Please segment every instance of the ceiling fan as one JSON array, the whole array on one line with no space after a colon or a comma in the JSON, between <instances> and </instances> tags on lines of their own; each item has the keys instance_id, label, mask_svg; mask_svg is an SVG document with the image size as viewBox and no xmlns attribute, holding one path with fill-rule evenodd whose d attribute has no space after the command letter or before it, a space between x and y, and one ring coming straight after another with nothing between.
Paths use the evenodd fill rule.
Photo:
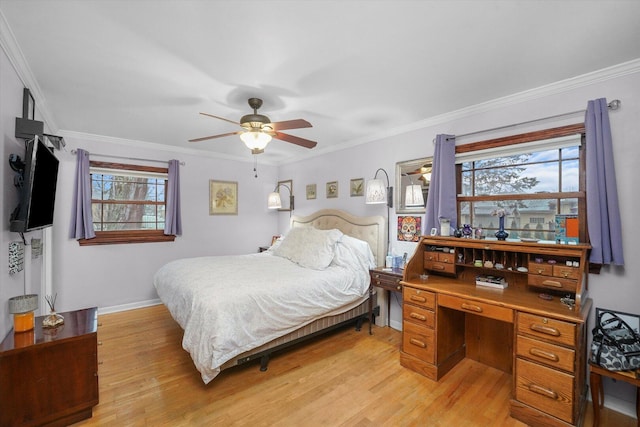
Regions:
<instances>
[{"instance_id":1,"label":"ceiling fan","mask_svg":"<svg viewBox=\"0 0 640 427\"><path fill-rule=\"evenodd\" d=\"M266 115L258 114L257 110L262 106L263 101L258 98L249 98L248 101L250 107L254 110L252 114L248 114L242 117L239 123L225 118L202 112L200 114L232 123L240 126L242 130L227 133L204 137L189 140L189 142L196 142L234 135L240 135L240 138L251 151L253 155L262 153L269 142L274 138L301 146L307 148L312 148L316 146L317 142L280 132L282 130L313 127L307 120L299 119L277 122L272 122Z\"/></svg>"}]
</instances>

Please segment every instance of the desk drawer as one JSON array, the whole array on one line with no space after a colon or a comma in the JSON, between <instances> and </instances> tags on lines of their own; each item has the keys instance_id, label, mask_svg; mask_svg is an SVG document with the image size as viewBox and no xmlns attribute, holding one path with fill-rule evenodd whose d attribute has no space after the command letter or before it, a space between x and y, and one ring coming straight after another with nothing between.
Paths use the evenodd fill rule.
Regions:
<instances>
[{"instance_id":1,"label":"desk drawer","mask_svg":"<svg viewBox=\"0 0 640 427\"><path fill-rule=\"evenodd\" d=\"M549 264L539 263L530 263L529 266L529 273L534 275L551 276L553 275L553 266Z\"/></svg>"},{"instance_id":2,"label":"desk drawer","mask_svg":"<svg viewBox=\"0 0 640 427\"><path fill-rule=\"evenodd\" d=\"M403 289L399 282L403 279L397 276L376 272L371 272L371 282L373 286L380 287L387 290L396 291L400 291Z\"/></svg>"},{"instance_id":3,"label":"desk drawer","mask_svg":"<svg viewBox=\"0 0 640 427\"><path fill-rule=\"evenodd\" d=\"M516 358L516 374L515 399L556 417L569 423L573 423L573 404L574 400L573 389L574 376L518 358Z\"/></svg>"},{"instance_id":4,"label":"desk drawer","mask_svg":"<svg viewBox=\"0 0 640 427\"><path fill-rule=\"evenodd\" d=\"M502 307L454 296L440 294L438 297L438 305L461 311L479 315L497 320L513 323L513 310L505 307Z\"/></svg>"},{"instance_id":5,"label":"desk drawer","mask_svg":"<svg viewBox=\"0 0 640 427\"><path fill-rule=\"evenodd\" d=\"M428 327L433 329L435 325L435 315L434 311L423 308L409 304L403 304L403 320L409 322Z\"/></svg>"},{"instance_id":6,"label":"desk drawer","mask_svg":"<svg viewBox=\"0 0 640 427\"><path fill-rule=\"evenodd\" d=\"M579 268L566 266L567 265L553 265L553 276L567 279L571 279L575 280L579 279L581 271Z\"/></svg>"},{"instance_id":7,"label":"desk drawer","mask_svg":"<svg viewBox=\"0 0 640 427\"><path fill-rule=\"evenodd\" d=\"M517 355L537 362L547 366L556 368L573 373L575 360L575 350L544 342L542 341L518 335L516 346Z\"/></svg>"},{"instance_id":8,"label":"desk drawer","mask_svg":"<svg viewBox=\"0 0 640 427\"><path fill-rule=\"evenodd\" d=\"M427 363L434 363L435 358L434 335L434 330L407 322L403 322L403 333L402 348L403 352L414 356Z\"/></svg>"},{"instance_id":9,"label":"desk drawer","mask_svg":"<svg viewBox=\"0 0 640 427\"><path fill-rule=\"evenodd\" d=\"M436 272L452 274L455 274L455 264L451 263L447 263L431 261L424 261L424 268L431 271Z\"/></svg>"},{"instance_id":10,"label":"desk drawer","mask_svg":"<svg viewBox=\"0 0 640 427\"><path fill-rule=\"evenodd\" d=\"M575 293L577 288L577 280L566 279L559 277L555 277L545 276L533 274L528 274L528 284L534 286L547 288L560 291L565 291Z\"/></svg>"},{"instance_id":11,"label":"desk drawer","mask_svg":"<svg viewBox=\"0 0 640 427\"><path fill-rule=\"evenodd\" d=\"M405 286L403 290L403 302L416 305L427 308L435 309L435 293L421 290Z\"/></svg>"},{"instance_id":12,"label":"desk drawer","mask_svg":"<svg viewBox=\"0 0 640 427\"><path fill-rule=\"evenodd\" d=\"M517 333L533 336L560 344L575 347L576 337L576 325L572 323L561 321L527 313L520 312L517 316Z\"/></svg>"}]
</instances>

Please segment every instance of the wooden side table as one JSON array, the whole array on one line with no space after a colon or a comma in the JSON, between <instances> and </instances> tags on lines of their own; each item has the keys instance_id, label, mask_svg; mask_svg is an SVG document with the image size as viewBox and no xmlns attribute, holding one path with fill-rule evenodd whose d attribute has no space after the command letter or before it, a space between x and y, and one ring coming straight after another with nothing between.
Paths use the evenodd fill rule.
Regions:
<instances>
[{"instance_id":1,"label":"wooden side table","mask_svg":"<svg viewBox=\"0 0 640 427\"><path fill-rule=\"evenodd\" d=\"M381 266L370 270L371 285L377 287L381 288L386 291L391 292L402 292L402 286L400 283L403 277L403 270L395 268L391 269L382 268ZM390 299L387 299L387 323L390 324Z\"/></svg>"},{"instance_id":2,"label":"wooden side table","mask_svg":"<svg viewBox=\"0 0 640 427\"><path fill-rule=\"evenodd\" d=\"M0 344L0 426L66 426L92 416L92 409L99 401L97 354L97 307L61 313L64 317L64 324L52 329L43 329L42 324L44 316L36 317L34 330L15 333L12 330Z\"/></svg>"},{"instance_id":3,"label":"wooden side table","mask_svg":"<svg viewBox=\"0 0 640 427\"><path fill-rule=\"evenodd\" d=\"M620 381L626 382L636 386L636 415L638 422L638 426L640 427L640 371L610 371L590 362L589 364L590 374L591 395L594 412L594 427L598 427L599 421L600 409L604 403L604 393L602 381L602 376L608 377Z\"/></svg>"}]
</instances>

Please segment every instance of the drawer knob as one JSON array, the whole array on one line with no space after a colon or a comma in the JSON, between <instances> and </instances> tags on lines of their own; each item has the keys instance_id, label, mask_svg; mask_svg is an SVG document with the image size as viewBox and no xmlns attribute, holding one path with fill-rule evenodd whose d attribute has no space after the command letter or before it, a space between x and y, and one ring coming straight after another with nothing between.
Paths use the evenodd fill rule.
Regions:
<instances>
[{"instance_id":1,"label":"drawer knob","mask_svg":"<svg viewBox=\"0 0 640 427\"><path fill-rule=\"evenodd\" d=\"M530 348L529 352L531 355L546 359L554 362L558 362L559 358L556 354L542 350L543 349L534 348Z\"/></svg>"},{"instance_id":2,"label":"drawer knob","mask_svg":"<svg viewBox=\"0 0 640 427\"><path fill-rule=\"evenodd\" d=\"M402 288L402 286L401 285L397 285L396 288L397 290L401 290Z\"/></svg>"},{"instance_id":3,"label":"drawer knob","mask_svg":"<svg viewBox=\"0 0 640 427\"><path fill-rule=\"evenodd\" d=\"M411 295L410 298L412 301L421 302L423 303L426 302L426 298L414 295Z\"/></svg>"},{"instance_id":4,"label":"drawer knob","mask_svg":"<svg viewBox=\"0 0 640 427\"><path fill-rule=\"evenodd\" d=\"M546 388L535 384L530 384L528 387L530 391L536 393L554 400L557 400L558 394L554 391Z\"/></svg>"},{"instance_id":5,"label":"drawer knob","mask_svg":"<svg viewBox=\"0 0 640 427\"><path fill-rule=\"evenodd\" d=\"M426 321L426 316L413 312L411 314L410 312L410 317L418 320L425 321Z\"/></svg>"},{"instance_id":6,"label":"drawer knob","mask_svg":"<svg viewBox=\"0 0 640 427\"><path fill-rule=\"evenodd\" d=\"M463 303L460 307L466 310L475 312L480 313L484 312L483 311L482 307L476 305L465 303Z\"/></svg>"},{"instance_id":7,"label":"drawer knob","mask_svg":"<svg viewBox=\"0 0 640 427\"><path fill-rule=\"evenodd\" d=\"M380 274L376 274L375 273L374 278L378 279L380 276Z\"/></svg>"},{"instance_id":8,"label":"drawer knob","mask_svg":"<svg viewBox=\"0 0 640 427\"><path fill-rule=\"evenodd\" d=\"M411 338L410 341L410 343L414 345L422 348L426 348L427 346L425 342L418 340L414 338Z\"/></svg>"},{"instance_id":9,"label":"drawer knob","mask_svg":"<svg viewBox=\"0 0 640 427\"><path fill-rule=\"evenodd\" d=\"M555 328L548 326L537 324L532 324L531 326L530 324L530 329L536 332L537 332L558 337L561 335L559 330Z\"/></svg>"},{"instance_id":10,"label":"drawer knob","mask_svg":"<svg viewBox=\"0 0 640 427\"><path fill-rule=\"evenodd\" d=\"M433 270L444 270L445 268L444 266L436 264L435 264L432 266Z\"/></svg>"}]
</instances>

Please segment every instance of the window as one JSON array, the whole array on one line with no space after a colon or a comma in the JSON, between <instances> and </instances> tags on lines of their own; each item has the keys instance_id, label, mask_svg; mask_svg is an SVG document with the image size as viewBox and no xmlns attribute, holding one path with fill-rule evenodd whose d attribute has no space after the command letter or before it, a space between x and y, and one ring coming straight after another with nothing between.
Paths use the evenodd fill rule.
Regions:
<instances>
[{"instance_id":1,"label":"window","mask_svg":"<svg viewBox=\"0 0 640 427\"><path fill-rule=\"evenodd\" d=\"M509 138L502 138L496 146L496 140L470 144L476 148L457 155L458 215L460 224L470 224L474 227L483 229L485 235L493 235L498 228L498 218L491 213L502 207L507 213L505 228L509 233L509 238L534 238L542 240L555 240L555 215L560 214L578 214L580 221L580 241L586 241L585 191L584 184L585 159L581 133L567 135L567 127L514 136L512 143Z\"/></svg>"},{"instance_id":2,"label":"window","mask_svg":"<svg viewBox=\"0 0 640 427\"><path fill-rule=\"evenodd\" d=\"M96 239L80 240L80 245L119 243L150 242L161 241L174 241L174 236L164 236L166 202L165 193L168 176L168 168L90 161L90 167L92 194L92 206L93 226L96 233Z\"/></svg>"}]
</instances>

